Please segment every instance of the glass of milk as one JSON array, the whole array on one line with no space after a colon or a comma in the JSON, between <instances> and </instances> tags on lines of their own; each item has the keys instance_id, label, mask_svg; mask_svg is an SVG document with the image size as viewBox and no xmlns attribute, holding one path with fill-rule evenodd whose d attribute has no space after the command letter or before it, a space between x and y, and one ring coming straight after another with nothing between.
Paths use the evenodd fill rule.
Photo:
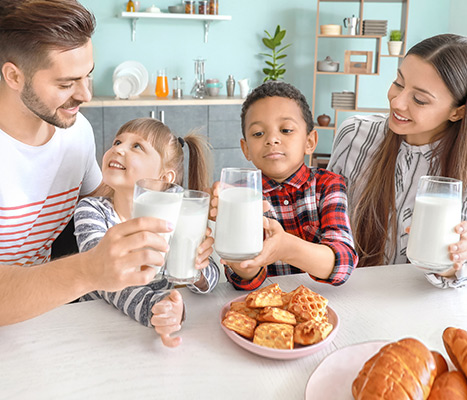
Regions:
<instances>
[{"instance_id":1,"label":"glass of milk","mask_svg":"<svg viewBox=\"0 0 467 400\"><path fill-rule=\"evenodd\" d=\"M198 254L198 248L204 239L206 232L208 217L210 198L209 194L205 192L192 190L184 190L180 212L176 228L171 241L171 248L167 256L165 275L169 282L173 282L181 284L193 283L199 280L201 271L195 268L195 261Z\"/></svg>"},{"instance_id":2,"label":"glass of milk","mask_svg":"<svg viewBox=\"0 0 467 400\"><path fill-rule=\"evenodd\" d=\"M218 209L215 227L215 250L223 260L236 262L252 259L262 251L263 243L263 220L261 171L257 169L241 168L222 168L219 188Z\"/></svg>"},{"instance_id":3,"label":"glass of milk","mask_svg":"<svg viewBox=\"0 0 467 400\"><path fill-rule=\"evenodd\" d=\"M427 272L439 273L448 270L453 264L449 257L448 246L459 241L460 235L455 232L454 228L461 222L462 202L462 181L451 178L436 176L422 176L419 182L411 224L407 250L407 256L411 263Z\"/></svg>"},{"instance_id":4,"label":"glass of milk","mask_svg":"<svg viewBox=\"0 0 467 400\"><path fill-rule=\"evenodd\" d=\"M135 218L147 216L167 220L176 226L179 216L184 190L181 186L161 180L151 179L142 179L137 181L134 189L132 217ZM164 266L160 266L150 265L158 271L155 280L160 280L164 271ZM173 231L169 233L161 233L160 235L164 237L169 244L173 235ZM163 253L165 261L167 253Z\"/></svg>"}]
</instances>

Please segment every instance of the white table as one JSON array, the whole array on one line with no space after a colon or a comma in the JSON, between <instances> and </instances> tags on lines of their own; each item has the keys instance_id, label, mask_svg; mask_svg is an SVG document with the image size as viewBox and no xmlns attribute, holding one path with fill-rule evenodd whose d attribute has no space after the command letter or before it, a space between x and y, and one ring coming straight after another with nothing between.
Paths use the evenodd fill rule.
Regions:
<instances>
[{"instance_id":1,"label":"white table","mask_svg":"<svg viewBox=\"0 0 467 400\"><path fill-rule=\"evenodd\" d=\"M185 289L181 290L187 306L187 319L182 329L183 345L174 349L164 347L155 332L138 324L102 301L66 305L31 320L0 328L0 399L280 399L303 399L306 385L311 373L328 354L347 345L373 340L397 340L404 337L416 337L432 349L445 353L441 337L443 330L448 326L467 328L467 289L441 290L430 285L419 271L408 265L392 266L358 269L342 287L316 283L305 274L271 278L265 283L278 282L283 290L290 291L302 283L329 299L329 303L338 313L341 323L337 336L330 346L313 355L298 360L280 361L263 358L250 353L233 343L220 328L219 311L226 302L244 293L236 291L227 283L221 283L211 295L202 296L193 294Z\"/></svg>"}]
</instances>

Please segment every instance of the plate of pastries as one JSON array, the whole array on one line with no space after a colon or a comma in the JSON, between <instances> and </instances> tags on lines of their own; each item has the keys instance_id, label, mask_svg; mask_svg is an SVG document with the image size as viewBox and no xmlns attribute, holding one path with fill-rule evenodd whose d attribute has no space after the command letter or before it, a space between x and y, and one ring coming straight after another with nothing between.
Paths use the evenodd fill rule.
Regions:
<instances>
[{"instance_id":1,"label":"plate of pastries","mask_svg":"<svg viewBox=\"0 0 467 400\"><path fill-rule=\"evenodd\" d=\"M331 343L337 332L339 325L339 319L336 313L328 304L328 300L310 289L302 285L290 292L283 292L277 283L275 283L239 297L224 305L220 314L222 328L229 338L237 344L250 352L264 357L283 360L300 358L315 353Z\"/></svg>"},{"instance_id":2,"label":"plate of pastries","mask_svg":"<svg viewBox=\"0 0 467 400\"><path fill-rule=\"evenodd\" d=\"M449 327L444 330L442 337L448 360L438 351L429 349L420 340L413 338L406 338L393 342L365 342L339 349L325 358L312 374L307 384L305 394L306 399L326 398L328 400L398 399L403 400L456 400L467 399L467 331L453 327ZM335 384L338 376L339 385Z\"/></svg>"}]
</instances>

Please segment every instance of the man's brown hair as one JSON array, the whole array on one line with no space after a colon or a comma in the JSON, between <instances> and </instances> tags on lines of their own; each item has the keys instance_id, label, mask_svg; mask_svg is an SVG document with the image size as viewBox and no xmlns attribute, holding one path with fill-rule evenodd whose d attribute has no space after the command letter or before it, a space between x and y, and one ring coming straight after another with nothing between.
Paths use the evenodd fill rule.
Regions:
<instances>
[{"instance_id":1,"label":"man's brown hair","mask_svg":"<svg viewBox=\"0 0 467 400\"><path fill-rule=\"evenodd\" d=\"M27 75L32 76L37 70L48 67L50 61L48 55L50 50L68 51L85 45L91 37L94 31L96 22L92 13L75 0L1 0L0 5L0 68L7 62L12 62Z\"/></svg>"}]
</instances>

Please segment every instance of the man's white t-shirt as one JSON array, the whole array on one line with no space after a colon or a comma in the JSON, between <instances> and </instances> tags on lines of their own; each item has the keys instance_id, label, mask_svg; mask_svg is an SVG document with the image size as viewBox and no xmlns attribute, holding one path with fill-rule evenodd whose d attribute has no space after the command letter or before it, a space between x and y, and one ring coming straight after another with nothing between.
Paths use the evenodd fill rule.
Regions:
<instances>
[{"instance_id":1,"label":"man's white t-shirt","mask_svg":"<svg viewBox=\"0 0 467 400\"><path fill-rule=\"evenodd\" d=\"M76 121L72 127L65 129L57 128L52 138L43 146L30 146L17 140L0 130L0 263L27 266L49 262L52 243L65 227L72 216L79 196L87 195L96 189L102 181L102 175L95 157L95 145L92 127L83 115L78 113Z\"/></svg>"}]
</instances>

